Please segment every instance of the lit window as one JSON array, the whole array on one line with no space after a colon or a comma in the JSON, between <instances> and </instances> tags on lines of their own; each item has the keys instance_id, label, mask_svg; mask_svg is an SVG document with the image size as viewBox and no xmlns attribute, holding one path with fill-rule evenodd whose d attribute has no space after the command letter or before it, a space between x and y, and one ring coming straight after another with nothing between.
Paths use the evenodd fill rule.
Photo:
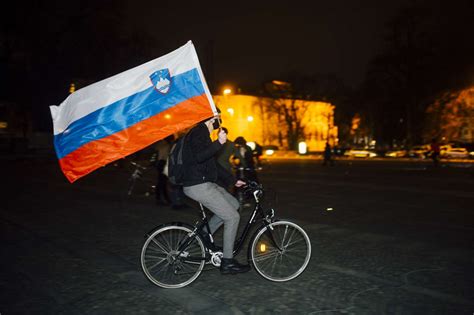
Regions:
<instances>
[{"instance_id":1,"label":"lit window","mask_svg":"<svg viewBox=\"0 0 474 315\"><path fill-rule=\"evenodd\" d=\"M300 142L298 145L298 153L301 154L306 154L307 152L307 144L304 142Z\"/></svg>"}]
</instances>

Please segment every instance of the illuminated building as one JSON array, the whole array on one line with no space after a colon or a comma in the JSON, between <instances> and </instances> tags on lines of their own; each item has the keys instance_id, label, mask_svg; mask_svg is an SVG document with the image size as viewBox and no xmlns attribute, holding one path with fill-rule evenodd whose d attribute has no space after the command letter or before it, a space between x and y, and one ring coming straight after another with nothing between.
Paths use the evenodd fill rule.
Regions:
<instances>
[{"instance_id":1,"label":"illuminated building","mask_svg":"<svg viewBox=\"0 0 474 315\"><path fill-rule=\"evenodd\" d=\"M299 142L303 141L307 144L308 151L323 151L327 140L332 145L337 144L337 128L334 124L334 112L335 106L325 102L321 102L301 100L281 99L276 101L272 99L268 98L253 96L227 93L227 94L213 96L216 106L220 107L224 125L229 131L229 138L232 140L238 136L242 136L248 141L256 142L262 145L276 145L283 149L288 149L289 144L287 139L288 127L283 116L275 111L272 106L277 102L280 106L289 106L294 105L298 119L302 128L302 135L295 141Z\"/></svg>"}]
</instances>

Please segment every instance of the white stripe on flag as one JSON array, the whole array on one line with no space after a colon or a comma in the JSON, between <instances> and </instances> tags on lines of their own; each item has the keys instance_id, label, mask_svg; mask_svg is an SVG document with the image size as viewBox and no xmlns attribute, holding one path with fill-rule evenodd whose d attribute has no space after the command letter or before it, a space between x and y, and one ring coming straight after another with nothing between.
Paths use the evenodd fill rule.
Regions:
<instances>
[{"instance_id":1,"label":"white stripe on flag","mask_svg":"<svg viewBox=\"0 0 474 315\"><path fill-rule=\"evenodd\" d=\"M197 68L205 87L206 94L210 100L214 113L216 113L215 106L201 70L194 46L190 40L185 45L166 55L121 73L88 86L73 93L59 106L50 106L50 109L53 121L54 135L62 133L73 122L97 110L122 99L151 87L152 83L149 77L151 73L157 70L168 68L172 77L195 68Z\"/></svg>"}]
</instances>

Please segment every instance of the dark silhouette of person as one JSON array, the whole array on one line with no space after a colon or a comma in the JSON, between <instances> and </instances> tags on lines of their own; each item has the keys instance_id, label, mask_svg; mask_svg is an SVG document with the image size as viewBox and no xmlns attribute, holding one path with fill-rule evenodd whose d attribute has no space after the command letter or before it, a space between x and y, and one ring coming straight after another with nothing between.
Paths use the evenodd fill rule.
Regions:
<instances>
[{"instance_id":1,"label":"dark silhouette of person","mask_svg":"<svg viewBox=\"0 0 474 315\"><path fill-rule=\"evenodd\" d=\"M440 146L436 140L437 139L433 138L430 146L431 152L431 157L433 161L434 166L436 167L439 165L440 153Z\"/></svg>"},{"instance_id":2,"label":"dark silhouette of person","mask_svg":"<svg viewBox=\"0 0 474 315\"><path fill-rule=\"evenodd\" d=\"M229 173L233 173L231 161L230 160L234 153L235 149L235 147L234 142L227 139L227 141L223 144L221 148L218 152L216 156L216 159L219 164L226 169ZM228 129L224 127L220 128L228 135Z\"/></svg>"},{"instance_id":3,"label":"dark silhouette of person","mask_svg":"<svg viewBox=\"0 0 474 315\"><path fill-rule=\"evenodd\" d=\"M168 156L174 137L172 134L164 139L158 141L155 147L156 152L157 156L156 166L157 172L157 179L155 191L155 197L157 205L170 205L170 198L168 194L168 180L167 176L163 172L166 165L167 160Z\"/></svg>"},{"instance_id":4,"label":"dark silhouette of person","mask_svg":"<svg viewBox=\"0 0 474 315\"><path fill-rule=\"evenodd\" d=\"M252 149L247 145L244 137L240 136L234 140L235 147L234 156L234 161L238 169L239 168L244 168L237 171L237 178L244 180L258 181L256 173L255 168Z\"/></svg>"},{"instance_id":5,"label":"dark silhouette of person","mask_svg":"<svg viewBox=\"0 0 474 315\"><path fill-rule=\"evenodd\" d=\"M328 142L326 142L326 144L324 152L324 157L323 164L324 166L328 165L328 164L332 166L334 165L334 161L332 158L332 149Z\"/></svg>"},{"instance_id":6,"label":"dark silhouette of person","mask_svg":"<svg viewBox=\"0 0 474 315\"><path fill-rule=\"evenodd\" d=\"M255 164L257 168L261 167L261 157L263 154L263 147L259 144L256 141L255 144L255 148L253 151L253 155L255 160Z\"/></svg>"}]
</instances>

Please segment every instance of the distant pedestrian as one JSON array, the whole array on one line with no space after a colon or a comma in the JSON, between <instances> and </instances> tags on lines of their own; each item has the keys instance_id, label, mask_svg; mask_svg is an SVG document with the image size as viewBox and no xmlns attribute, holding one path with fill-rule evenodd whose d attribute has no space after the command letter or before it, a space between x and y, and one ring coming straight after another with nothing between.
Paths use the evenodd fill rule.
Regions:
<instances>
[{"instance_id":1,"label":"distant pedestrian","mask_svg":"<svg viewBox=\"0 0 474 315\"><path fill-rule=\"evenodd\" d=\"M155 148L157 156L155 164L157 171L157 180L155 190L155 197L157 205L170 205L170 198L168 194L168 179L166 174L164 174L164 171L171 146L174 139L173 134L164 139L157 142Z\"/></svg>"},{"instance_id":2,"label":"distant pedestrian","mask_svg":"<svg viewBox=\"0 0 474 315\"><path fill-rule=\"evenodd\" d=\"M216 156L217 162L223 167L230 173L232 173L233 172L232 167L231 158L234 154L235 146L233 141L227 140L222 146L220 150L218 152ZM221 127L221 128L227 136L228 134L228 129L224 127Z\"/></svg>"},{"instance_id":3,"label":"distant pedestrian","mask_svg":"<svg viewBox=\"0 0 474 315\"><path fill-rule=\"evenodd\" d=\"M440 146L436 140L437 139L433 138L431 144L430 148L431 150L431 157L433 161L433 164L436 168L439 164L440 154Z\"/></svg>"},{"instance_id":4,"label":"distant pedestrian","mask_svg":"<svg viewBox=\"0 0 474 315\"><path fill-rule=\"evenodd\" d=\"M235 145L234 158L234 162L238 168L243 168L238 171L236 175L238 179L245 181L254 181L258 182L253 155L252 149L248 146L244 137L240 136L234 140Z\"/></svg>"},{"instance_id":5,"label":"distant pedestrian","mask_svg":"<svg viewBox=\"0 0 474 315\"><path fill-rule=\"evenodd\" d=\"M261 157L263 154L263 148L259 143L255 142L255 149L253 150L253 154L255 161L255 166L258 168L262 167L261 166Z\"/></svg>"},{"instance_id":6,"label":"distant pedestrian","mask_svg":"<svg viewBox=\"0 0 474 315\"><path fill-rule=\"evenodd\" d=\"M219 164L230 173L233 174L233 165L231 161L235 152L235 146L234 142L228 139L222 146L216 155L216 160L218 164ZM234 193L235 190L234 185L226 185L223 181L218 178L217 184L227 189L230 193ZM228 134L228 129L222 126L221 128L227 136Z\"/></svg>"},{"instance_id":7,"label":"distant pedestrian","mask_svg":"<svg viewBox=\"0 0 474 315\"><path fill-rule=\"evenodd\" d=\"M334 161L332 158L332 149L328 142L327 141L324 152L324 157L323 166L329 165L334 166Z\"/></svg>"}]
</instances>

